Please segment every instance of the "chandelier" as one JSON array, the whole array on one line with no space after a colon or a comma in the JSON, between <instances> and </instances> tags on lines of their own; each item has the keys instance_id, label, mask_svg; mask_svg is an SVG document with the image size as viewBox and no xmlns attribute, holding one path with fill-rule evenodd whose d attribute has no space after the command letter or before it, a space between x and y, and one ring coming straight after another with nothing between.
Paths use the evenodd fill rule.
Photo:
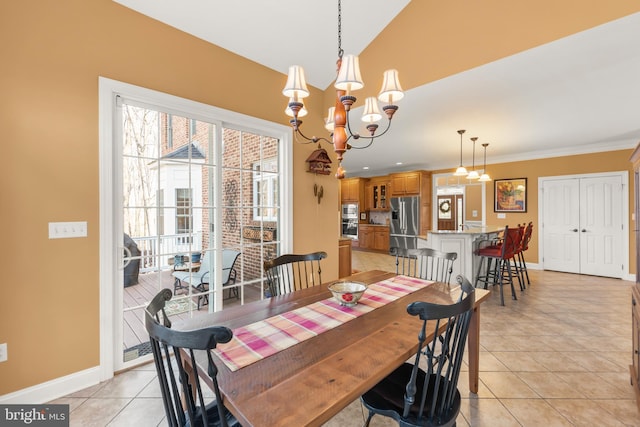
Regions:
<instances>
[{"instance_id":1,"label":"chandelier","mask_svg":"<svg viewBox=\"0 0 640 427\"><path fill-rule=\"evenodd\" d=\"M352 130L349 113L357 99L351 93L364 87L360 72L358 57L353 55L344 55L341 46L341 0L338 0L338 45L337 76L334 86L336 90L336 97L335 106L330 108L325 123L325 127L331 134L331 142L328 138L314 136L310 137L305 136L300 128L302 121L298 119L307 114L302 99L309 95L303 68L297 65L289 67L288 79L282 92L289 100L288 105L285 111L291 118L290 123L293 128L296 141L307 143L316 143L320 141L325 141L332 144L339 163L335 176L339 179L344 178L345 174L342 164L344 152L352 148L361 149L370 147L374 139L386 134L390 127L392 118L398 107L394 104L403 97L404 93L399 82L397 70L393 69L384 72L382 87L377 99L371 96L366 99L362 119L369 134L364 136ZM376 134L378 127L377 122L383 118L378 105L378 99L385 104L382 108L387 118L387 125L383 132ZM365 141L362 146L354 143L361 138ZM304 140L299 140L298 136Z\"/></svg>"}]
</instances>

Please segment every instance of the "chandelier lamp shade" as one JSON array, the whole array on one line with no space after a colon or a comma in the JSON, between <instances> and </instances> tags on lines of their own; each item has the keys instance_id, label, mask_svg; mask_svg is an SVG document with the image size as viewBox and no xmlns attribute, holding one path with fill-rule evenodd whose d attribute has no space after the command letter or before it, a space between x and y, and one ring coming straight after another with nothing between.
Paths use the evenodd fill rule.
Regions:
<instances>
[{"instance_id":1,"label":"chandelier lamp shade","mask_svg":"<svg viewBox=\"0 0 640 427\"><path fill-rule=\"evenodd\" d=\"M486 149L489 144L488 143L484 143L482 144L484 151L484 159L483 172L479 179L480 182L486 182L491 181L491 179L486 170Z\"/></svg>"},{"instance_id":2,"label":"chandelier lamp shade","mask_svg":"<svg viewBox=\"0 0 640 427\"><path fill-rule=\"evenodd\" d=\"M475 169L475 144L478 138L479 137L473 137L469 139L473 142L472 168L467 175L467 180L475 180L479 179L480 175L479 174Z\"/></svg>"},{"instance_id":3,"label":"chandelier lamp shade","mask_svg":"<svg viewBox=\"0 0 640 427\"><path fill-rule=\"evenodd\" d=\"M460 164L459 166L454 173L454 176L465 176L469 175L467 169L463 166L462 155L463 148L462 147L462 141L463 135L465 132L465 130L458 130L457 132L460 136Z\"/></svg>"},{"instance_id":4,"label":"chandelier lamp shade","mask_svg":"<svg viewBox=\"0 0 640 427\"><path fill-rule=\"evenodd\" d=\"M345 174L342 164L344 153L351 148L362 149L369 147L375 139L385 134L390 129L392 117L399 107L394 104L405 96L400 84L397 70L393 69L385 71L383 75L383 83L377 99L373 97L366 97L362 119L369 135L362 135L352 130L349 113L357 98L351 93L365 87L361 76L358 57L350 54L345 55L341 47L341 0L338 0L338 46L337 75L334 85L336 92L335 106L329 108L328 114L325 120L325 129L331 133L331 140L323 137L308 137L304 135L300 128L302 121L298 119L307 114L302 100L309 95L303 68L297 65L290 66L287 81L282 92L289 100L285 113L291 117L290 123L293 128L296 140L305 143L316 143L320 141L324 141L332 144L338 160L339 164L335 177L339 179L344 178ZM380 133L376 133L379 127L378 123L383 117L382 111L386 116L387 122L385 129ZM356 145L355 140L364 139L363 145ZM383 103L381 112L378 101Z\"/></svg>"}]
</instances>

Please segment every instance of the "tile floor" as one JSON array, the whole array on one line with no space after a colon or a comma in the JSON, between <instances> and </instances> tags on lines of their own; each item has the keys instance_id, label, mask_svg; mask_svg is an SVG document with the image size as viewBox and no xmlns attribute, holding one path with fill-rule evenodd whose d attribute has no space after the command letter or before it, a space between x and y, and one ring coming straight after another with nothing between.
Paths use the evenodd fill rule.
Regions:
<instances>
[{"instance_id":1,"label":"tile floor","mask_svg":"<svg viewBox=\"0 0 640 427\"><path fill-rule=\"evenodd\" d=\"M630 282L589 276L530 270L532 285L523 292L518 291L518 301L512 301L507 293L506 307L500 306L497 289L481 308L480 388L477 395L470 394L467 387L466 370L461 377L459 388L463 396L462 409L457 421L458 426L640 426L640 416L629 380L629 364L631 360L631 333ZM164 413L153 364L148 364L118 375L107 381L52 402L70 404L72 426L150 426L165 425ZM394 259L387 255L368 252L354 251L353 268L358 270L379 269L394 271ZM360 403L355 401L325 425L332 427L362 426L364 417ZM376 415L370 426L392 426L388 419Z\"/></svg>"}]
</instances>

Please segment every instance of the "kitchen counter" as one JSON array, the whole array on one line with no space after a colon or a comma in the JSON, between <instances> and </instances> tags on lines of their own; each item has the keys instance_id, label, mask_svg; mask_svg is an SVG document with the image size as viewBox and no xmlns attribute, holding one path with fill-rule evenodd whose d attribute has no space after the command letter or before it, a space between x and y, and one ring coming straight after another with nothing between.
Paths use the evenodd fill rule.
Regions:
<instances>
[{"instance_id":1,"label":"kitchen counter","mask_svg":"<svg viewBox=\"0 0 640 427\"><path fill-rule=\"evenodd\" d=\"M474 284L480 259L474 255L481 241L494 239L505 228L501 227L487 226L460 230L435 230L429 231L426 240L423 235L418 237L418 248L430 248L446 252L456 252L458 257L453 266L452 281L460 273Z\"/></svg>"}]
</instances>

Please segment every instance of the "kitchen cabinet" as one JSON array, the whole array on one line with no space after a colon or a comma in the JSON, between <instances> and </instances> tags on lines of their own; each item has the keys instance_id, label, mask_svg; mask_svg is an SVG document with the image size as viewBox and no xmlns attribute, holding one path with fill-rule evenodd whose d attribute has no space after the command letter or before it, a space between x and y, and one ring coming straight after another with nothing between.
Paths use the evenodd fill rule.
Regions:
<instances>
[{"instance_id":1,"label":"kitchen cabinet","mask_svg":"<svg viewBox=\"0 0 640 427\"><path fill-rule=\"evenodd\" d=\"M631 160L634 170L634 214L635 222L634 226L635 234L636 256L635 262L636 266L636 282L632 289L631 301L632 307L632 364L630 365L631 383L634 389L638 406L640 407L640 307L640 228L638 224L640 220L640 143L632 155Z\"/></svg>"},{"instance_id":2,"label":"kitchen cabinet","mask_svg":"<svg viewBox=\"0 0 640 427\"><path fill-rule=\"evenodd\" d=\"M421 172L418 171L414 172L410 172L391 174L391 196L403 196L420 195L421 187Z\"/></svg>"},{"instance_id":3,"label":"kitchen cabinet","mask_svg":"<svg viewBox=\"0 0 640 427\"><path fill-rule=\"evenodd\" d=\"M341 201L343 204L348 203L355 203L362 204L364 197L364 180L360 178L350 178L341 180Z\"/></svg>"},{"instance_id":4,"label":"kitchen cabinet","mask_svg":"<svg viewBox=\"0 0 640 427\"><path fill-rule=\"evenodd\" d=\"M370 211L390 211L390 187L389 182L385 179L377 179L371 179L365 186L365 210Z\"/></svg>"},{"instance_id":5,"label":"kitchen cabinet","mask_svg":"<svg viewBox=\"0 0 640 427\"><path fill-rule=\"evenodd\" d=\"M389 249L389 226L378 225L362 224L359 230L359 246L360 248L387 252Z\"/></svg>"},{"instance_id":6,"label":"kitchen cabinet","mask_svg":"<svg viewBox=\"0 0 640 427\"><path fill-rule=\"evenodd\" d=\"M347 239L343 238L339 240L339 249L338 255L339 265L339 278L347 277L347 276L351 275L352 265L352 254L351 249L352 239Z\"/></svg>"}]
</instances>

